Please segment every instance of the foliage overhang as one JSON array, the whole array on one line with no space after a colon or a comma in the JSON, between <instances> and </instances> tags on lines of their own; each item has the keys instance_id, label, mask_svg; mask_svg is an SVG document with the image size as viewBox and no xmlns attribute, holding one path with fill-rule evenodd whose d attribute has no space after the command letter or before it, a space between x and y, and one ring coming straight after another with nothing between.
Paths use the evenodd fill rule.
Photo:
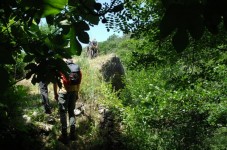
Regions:
<instances>
[{"instance_id":1,"label":"foliage overhang","mask_svg":"<svg viewBox=\"0 0 227 150\"><path fill-rule=\"evenodd\" d=\"M223 31L222 29L227 29L227 0L183 0L179 1L173 0L144 0L146 1L137 0L133 1L127 0L125 2L126 11L124 20L125 24L121 29L126 33L132 33L137 37L146 36L151 38L155 37L155 40L161 41L165 41L166 38L171 36L172 40L172 44L177 52L180 53L184 51L189 45L192 40L197 41L201 39L205 32L209 32L214 35L216 35ZM151 36L155 34L157 36ZM222 22L223 26L221 28ZM131 20L130 22L127 20Z\"/></svg>"},{"instance_id":2,"label":"foliage overhang","mask_svg":"<svg viewBox=\"0 0 227 150\"><path fill-rule=\"evenodd\" d=\"M89 26L97 25L101 19L103 23L107 22L105 15L109 13L113 13L117 14L122 12L123 6L121 0L112 0L110 4L106 3L102 4L98 3L94 0L41 0L37 1L25 0L10 0L6 1L0 1L0 47L1 51L0 58L0 72L1 76L0 78L3 89L7 89L11 82L9 71L7 65L11 65L16 64L16 59L22 52L25 53L24 61L28 64L25 68L28 72L26 76L27 79L32 78L33 85L43 79L46 79L52 82L57 82L59 77L59 72L66 67L62 67L62 58L69 58L75 55L80 55L82 51L81 43L89 43L89 36L87 32L90 29ZM39 25L40 21L42 18L46 19L48 26L54 26L54 31L50 34L41 31ZM52 53L49 53L50 49Z\"/></svg>"}]
</instances>

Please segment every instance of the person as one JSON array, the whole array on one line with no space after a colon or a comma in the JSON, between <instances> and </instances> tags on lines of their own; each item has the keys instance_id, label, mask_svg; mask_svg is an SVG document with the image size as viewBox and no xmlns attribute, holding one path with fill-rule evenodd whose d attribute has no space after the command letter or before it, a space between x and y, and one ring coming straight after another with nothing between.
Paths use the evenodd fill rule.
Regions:
<instances>
[{"instance_id":1,"label":"person","mask_svg":"<svg viewBox=\"0 0 227 150\"><path fill-rule=\"evenodd\" d=\"M42 101L43 107L44 105L44 110L46 114L51 114L51 109L48 96L48 83L45 81L40 81L39 83L39 87Z\"/></svg>"},{"instance_id":2,"label":"person","mask_svg":"<svg viewBox=\"0 0 227 150\"><path fill-rule=\"evenodd\" d=\"M48 89L49 81L46 80L46 76L44 77L43 77L41 81L39 83L39 88L41 96L42 102L42 104L44 108L44 112L47 114L51 114L51 110L48 94ZM48 65L49 59L50 58L45 58L45 62L44 60L42 64L40 64L38 65L46 66ZM47 55L51 56L54 55L53 50L48 50Z\"/></svg>"},{"instance_id":3,"label":"person","mask_svg":"<svg viewBox=\"0 0 227 150\"><path fill-rule=\"evenodd\" d=\"M95 38L90 42L90 46L98 48L96 47L98 47L98 43L96 39Z\"/></svg>"},{"instance_id":4,"label":"person","mask_svg":"<svg viewBox=\"0 0 227 150\"><path fill-rule=\"evenodd\" d=\"M89 45L87 49L87 54L90 55L91 58L96 57L98 54L98 43L96 39L94 38L93 40L89 42Z\"/></svg>"},{"instance_id":5,"label":"person","mask_svg":"<svg viewBox=\"0 0 227 150\"><path fill-rule=\"evenodd\" d=\"M62 73L60 73L61 77L61 79L60 79L62 84L61 89L56 82L54 85L54 90L55 100L57 100L59 107L60 118L61 126L61 135L59 138L59 140L65 144L69 143L68 142L67 125L67 113L68 115L70 131L70 140L75 140L75 116L74 111L77 99L78 99L78 94L80 86L81 78L82 78L82 74L79 66L76 63L77 67L77 71L79 72L80 76L80 80L78 84L74 85L70 85L68 80L66 76ZM68 65L73 63L73 60L71 59L64 59L64 60L66 63Z\"/></svg>"}]
</instances>

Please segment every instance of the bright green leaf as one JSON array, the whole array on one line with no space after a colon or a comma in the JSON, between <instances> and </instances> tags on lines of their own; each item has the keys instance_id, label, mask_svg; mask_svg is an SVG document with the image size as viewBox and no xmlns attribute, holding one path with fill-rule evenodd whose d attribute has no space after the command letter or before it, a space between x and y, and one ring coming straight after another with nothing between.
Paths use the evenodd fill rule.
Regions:
<instances>
[{"instance_id":1,"label":"bright green leaf","mask_svg":"<svg viewBox=\"0 0 227 150\"><path fill-rule=\"evenodd\" d=\"M47 16L52 15L58 14L61 10L62 9L57 9L52 7L47 4L47 5L44 6L44 10L42 16L43 17Z\"/></svg>"},{"instance_id":2,"label":"bright green leaf","mask_svg":"<svg viewBox=\"0 0 227 150\"><path fill-rule=\"evenodd\" d=\"M68 2L68 0L43 0L43 10L42 17L45 17L50 15L54 15L60 13L61 9L62 11L63 9L66 5Z\"/></svg>"},{"instance_id":3,"label":"bright green leaf","mask_svg":"<svg viewBox=\"0 0 227 150\"><path fill-rule=\"evenodd\" d=\"M44 5L45 4L48 4L52 7L58 9L63 9L66 4L67 6L68 0L43 0Z\"/></svg>"}]
</instances>

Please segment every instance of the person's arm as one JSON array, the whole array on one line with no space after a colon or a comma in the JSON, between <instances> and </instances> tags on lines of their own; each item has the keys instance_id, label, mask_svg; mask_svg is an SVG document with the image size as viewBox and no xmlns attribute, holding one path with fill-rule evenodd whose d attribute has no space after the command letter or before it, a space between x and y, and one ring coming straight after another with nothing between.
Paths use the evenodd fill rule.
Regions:
<instances>
[{"instance_id":1,"label":"person's arm","mask_svg":"<svg viewBox=\"0 0 227 150\"><path fill-rule=\"evenodd\" d=\"M58 92L57 91L58 87L57 83L55 83L53 84L54 96L55 100L58 101Z\"/></svg>"}]
</instances>

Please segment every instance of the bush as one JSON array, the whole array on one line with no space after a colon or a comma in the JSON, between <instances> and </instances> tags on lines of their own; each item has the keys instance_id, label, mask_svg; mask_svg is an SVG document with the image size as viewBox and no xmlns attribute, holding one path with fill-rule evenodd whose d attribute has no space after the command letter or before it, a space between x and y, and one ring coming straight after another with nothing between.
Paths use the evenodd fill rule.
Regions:
<instances>
[{"instance_id":1,"label":"bush","mask_svg":"<svg viewBox=\"0 0 227 150\"><path fill-rule=\"evenodd\" d=\"M160 149L208 149L212 146L206 143L207 139L211 138L217 129L226 125L226 116L227 110L222 108L226 108L226 83L221 80L227 77L222 73L227 71L220 66L215 68L221 70L208 74L214 79L210 80L207 80L211 78L196 78L192 80L191 74L187 74L187 70L182 70L182 62L173 67L169 66L157 68L143 69L139 71L128 71L125 79L126 87L121 93L121 98L122 102L127 109L124 113L123 121L126 129L125 133L128 137L132 137L126 143L137 149L148 149L154 147L160 147Z\"/></svg>"}]
</instances>

